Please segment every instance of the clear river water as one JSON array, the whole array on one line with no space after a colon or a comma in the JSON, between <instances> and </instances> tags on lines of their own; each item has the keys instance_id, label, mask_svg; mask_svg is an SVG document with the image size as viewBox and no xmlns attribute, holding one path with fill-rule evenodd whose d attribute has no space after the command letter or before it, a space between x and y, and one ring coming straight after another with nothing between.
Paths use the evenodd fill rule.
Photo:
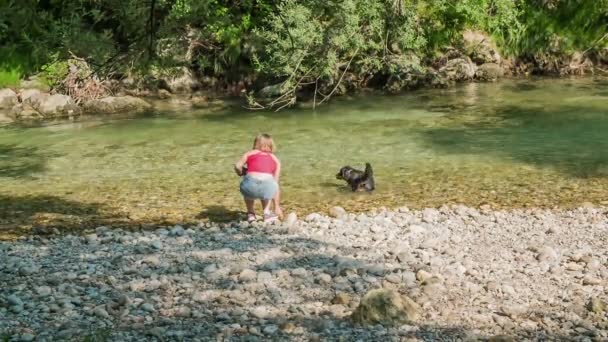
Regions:
<instances>
[{"instance_id":1,"label":"clear river water","mask_svg":"<svg viewBox=\"0 0 608 342\"><path fill-rule=\"evenodd\" d=\"M314 111L307 107L274 113L231 108L213 112L206 110L184 110L126 119L91 120L30 128L10 126L0 128L0 229L94 225L103 223L132 226L150 224L233 219L244 207L238 191L239 178L232 172L232 165L251 145L253 137L260 132L270 132L275 138L283 165L282 188L285 210L304 214L339 205L349 210L366 211L375 207L424 207L455 203L477 206L487 204L496 207L570 207L585 203L608 204L608 80L598 78L507 80L496 83L463 85L445 90L423 90L396 96L366 95L338 98ZM352 193L334 174L344 165L362 168L369 161L375 170L377 189L374 193Z\"/></svg>"}]
</instances>

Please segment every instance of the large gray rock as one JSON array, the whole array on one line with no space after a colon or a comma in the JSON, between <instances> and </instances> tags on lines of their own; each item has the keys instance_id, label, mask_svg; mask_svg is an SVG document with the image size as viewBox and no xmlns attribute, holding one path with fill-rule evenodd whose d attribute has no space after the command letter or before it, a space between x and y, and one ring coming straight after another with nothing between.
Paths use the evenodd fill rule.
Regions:
<instances>
[{"instance_id":1,"label":"large gray rock","mask_svg":"<svg viewBox=\"0 0 608 342\"><path fill-rule=\"evenodd\" d=\"M494 42L489 35L479 31L466 30L463 34L463 39L464 49L467 54L476 64L493 63L501 63L502 58Z\"/></svg>"},{"instance_id":2,"label":"large gray rock","mask_svg":"<svg viewBox=\"0 0 608 342\"><path fill-rule=\"evenodd\" d=\"M487 63L478 67L478 68L475 74L475 78L479 80L486 81L494 81L504 76L504 69L500 65L493 63Z\"/></svg>"},{"instance_id":3,"label":"large gray rock","mask_svg":"<svg viewBox=\"0 0 608 342\"><path fill-rule=\"evenodd\" d=\"M263 88L259 91L259 96L265 98L271 98L281 96L283 93L283 83L277 83L279 84L269 85Z\"/></svg>"},{"instance_id":4,"label":"large gray rock","mask_svg":"<svg viewBox=\"0 0 608 342\"><path fill-rule=\"evenodd\" d=\"M161 81L168 90L172 93L189 93L198 89L201 87L201 84L191 71L187 68L181 68L175 70L171 76L161 78Z\"/></svg>"},{"instance_id":5,"label":"large gray rock","mask_svg":"<svg viewBox=\"0 0 608 342\"><path fill-rule=\"evenodd\" d=\"M43 94L45 95L34 95L35 99L30 102L31 106L44 117L56 117L69 116L79 114L80 110L71 97L59 94L49 95Z\"/></svg>"},{"instance_id":6,"label":"large gray rock","mask_svg":"<svg viewBox=\"0 0 608 342\"><path fill-rule=\"evenodd\" d=\"M12 90L10 89L0 89L0 109L10 109L15 105L18 103L18 97L16 93Z\"/></svg>"},{"instance_id":7,"label":"large gray rock","mask_svg":"<svg viewBox=\"0 0 608 342\"><path fill-rule=\"evenodd\" d=\"M21 90L20 94L21 102L25 104L32 104L41 102L44 99L50 95L41 92L40 90L32 88L33 89L25 89Z\"/></svg>"},{"instance_id":8,"label":"large gray rock","mask_svg":"<svg viewBox=\"0 0 608 342\"><path fill-rule=\"evenodd\" d=\"M473 79L475 75L477 69L475 64L468 58L456 58L448 61L444 67L440 69L440 73L441 73L448 79L452 81L464 81Z\"/></svg>"},{"instance_id":9,"label":"large gray rock","mask_svg":"<svg viewBox=\"0 0 608 342\"><path fill-rule=\"evenodd\" d=\"M27 121L44 119L42 118L44 117L29 104L20 103L12 107L9 116L15 120L23 120Z\"/></svg>"},{"instance_id":10,"label":"large gray rock","mask_svg":"<svg viewBox=\"0 0 608 342\"><path fill-rule=\"evenodd\" d=\"M415 321L421 316L421 310L420 306L408 297L400 294L392 290L386 289L376 289L367 292L354 312L351 317L354 322L365 325L369 324L396 325Z\"/></svg>"},{"instance_id":11,"label":"large gray rock","mask_svg":"<svg viewBox=\"0 0 608 342\"><path fill-rule=\"evenodd\" d=\"M386 72L389 76L384 88L391 93L397 93L404 90L408 90L417 88L424 84L427 76L425 71L421 64L420 59L415 54L405 54L407 55L402 55L391 57L387 63Z\"/></svg>"},{"instance_id":12,"label":"large gray rock","mask_svg":"<svg viewBox=\"0 0 608 342\"><path fill-rule=\"evenodd\" d=\"M96 114L105 114L128 113L140 113L145 112L151 109L151 105L142 99L130 96L123 96L121 97L108 97L90 101L84 104L84 108L87 113Z\"/></svg>"}]
</instances>

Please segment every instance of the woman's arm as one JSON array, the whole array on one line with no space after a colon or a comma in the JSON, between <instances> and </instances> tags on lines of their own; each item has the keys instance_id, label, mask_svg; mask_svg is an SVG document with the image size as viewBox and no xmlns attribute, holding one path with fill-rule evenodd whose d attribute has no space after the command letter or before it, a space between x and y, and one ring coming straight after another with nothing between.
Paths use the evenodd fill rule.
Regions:
<instances>
[{"instance_id":1,"label":"woman's arm","mask_svg":"<svg viewBox=\"0 0 608 342\"><path fill-rule=\"evenodd\" d=\"M250 152L246 152L248 153L243 154L243 156L235 163L234 168L235 171L238 176L242 176L243 174L243 167L247 161L248 155L249 157Z\"/></svg>"}]
</instances>

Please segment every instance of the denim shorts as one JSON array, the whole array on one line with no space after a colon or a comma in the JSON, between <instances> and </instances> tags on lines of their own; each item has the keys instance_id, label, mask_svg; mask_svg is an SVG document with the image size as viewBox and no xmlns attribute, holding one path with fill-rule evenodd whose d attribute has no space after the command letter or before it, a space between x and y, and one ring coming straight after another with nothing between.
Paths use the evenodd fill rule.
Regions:
<instances>
[{"instance_id":1,"label":"denim shorts","mask_svg":"<svg viewBox=\"0 0 608 342\"><path fill-rule=\"evenodd\" d=\"M274 178L270 177L261 179L259 178L255 178L249 175L245 175L240 184L240 191L243 196L248 199L258 199L269 200L273 198L278 190L278 186Z\"/></svg>"}]
</instances>

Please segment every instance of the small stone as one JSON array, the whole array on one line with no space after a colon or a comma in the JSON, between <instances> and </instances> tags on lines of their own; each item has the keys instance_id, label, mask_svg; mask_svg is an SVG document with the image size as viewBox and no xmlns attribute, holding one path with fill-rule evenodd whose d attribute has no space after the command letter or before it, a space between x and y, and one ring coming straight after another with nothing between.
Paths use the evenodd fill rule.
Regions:
<instances>
[{"instance_id":1,"label":"small stone","mask_svg":"<svg viewBox=\"0 0 608 342\"><path fill-rule=\"evenodd\" d=\"M191 315L191 310L189 307L183 306L181 307L180 307L176 310L175 314L177 317L186 318L190 317Z\"/></svg>"},{"instance_id":2,"label":"small stone","mask_svg":"<svg viewBox=\"0 0 608 342\"><path fill-rule=\"evenodd\" d=\"M428 279L432 277L432 274L424 270L419 270L416 274L416 278L418 281L423 282Z\"/></svg>"},{"instance_id":3,"label":"small stone","mask_svg":"<svg viewBox=\"0 0 608 342\"><path fill-rule=\"evenodd\" d=\"M341 218L346 215L346 211L344 208L337 206L333 206L329 211L329 216L335 218Z\"/></svg>"},{"instance_id":4,"label":"small stone","mask_svg":"<svg viewBox=\"0 0 608 342\"><path fill-rule=\"evenodd\" d=\"M607 309L608 307L608 303L607 303L603 301L598 298L592 298L589 303L588 307L589 311L593 312L594 313L600 314L604 313Z\"/></svg>"},{"instance_id":5,"label":"small stone","mask_svg":"<svg viewBox=\"0 0 608 342\"><path fill-rule=\"evenodd\" d=\"M316 213L311 213L305 217L305 221L307 222L311 222L318 221L322 219L322 216L320 214Z\"/></svg>"},{"instance_id":6,"label":"small stone","mask_svg":"<svg viewBox=\"0 0 608 342\"><path fill-rule=\"evenodd\" d=\"M302 268L297 268L291 271L291 275L295 277L299 277L303 278L307 277L308 273L308 272L306 269Z\"/></svg>"},{"instance_id":7,"label":"small stone","mask_svg":"<svg viewBox=\"0 0 608 342\"><path fill-rule=\"evenodd\" d=\"M439 217L439 211L435 209L431 208L428 208L423 210L422 215L422 220L423 222L432 223L437 221Z\"/></svg>"},{"instance_id":8,"label":"small stone","mask_svg":"<svg viewBox=\"0 0 608 342\"><path fill-rule=\"evenodd\" d=\"M11 312L16 313L14 314L18 314L22 312L23 312L24 309L22 305L15 305L10 307Z\"/></svg>"},{"instance_id":9,"label":"small stone","mask_svg":"<svg viewBox=\"0 0 608 342\"><path fill-rule=\"evenodd\" d=\"M603 282L600 279L594 278L590 276L585 276L583 280L583 285L587 285L592 286L599 285Z\"/></svg>"},{"instance_id":10,"label":"small stone","mask_svg":"<svg viewBox=\"0 0 608 342\"><path fill-rule=\"evenodd\" d=\"M285 224L288 226L294 226L298 219L297 216L298 215L294 212L290 212L287 216L285 220Z\"/></svg>"},{"instance_id":11,"label":"small stone","mask_svg":"<svg viewBox=\"0 0 608 342\"><path fill-rule=\"evenodd\" d=\"M160 341L164 340L165 334L166 334L166 330L164 328L160 327L154 327L146 332L146 335L151 336L157 337Z\"/></svg>"},{"instance_id":12,"label":"small stone","mask_svg":"<svg viewBox=\"0 0 608 342\"><path fill-rule=\"evenodd\" d=\"M23 301L20 298L13 294L14 295L11 295L6 298L8 303L13 306L21 306L23 305Z\"/></svg>"},{"instance_id":13,"label":"small stone","mask_svg":"<svg viewBox=\"0 0 608 342\"><path fill-rule=\"evenodd\" d=\"M244 270L240 272L239 277L238 277L240 282L249 282L253 281L257 279L257 272L253 270L249 269L244 269Z\"/></svg>"},{"instance_id":14,"label":"small stone","mask_svg":"<svg viewBox=\"0 0 608 342\"><path fill-rule=\"evenodd\" d=\"M36 287L36 292L39 296L44 297L51 295L52 291L52 289L48 286L41 286L37 288Z\"/></svg>"},{"instance_id":15,"label":"small stone","mask_svg":"<svg viewBox=\"0 0 608 342\"><path fill-rule=\"evenodd\" d=\"M262 271L257 274L257 281L260 282L265 283L271 281L272 277L272 275L270 272Z\"/></svg>"},{"instance_id":16,"label":"small stone","mask_svg":"<svg viewBox=\"0 0 608 342\"><path fill-rule=\"evenodd\" d=\"M427 230L423 227L419 225L410 225L409 228L409 232L414 235L424 234L426 231Z\"/></svg>"},{"instance_id":17,"label":"small stone","mask_svg":"<svg viewBox=\"0 0 608 342\"><path fill-rule=\"evenodd\" d=\"M263 319L267 317L268 317L269 313L267 309L263 307L255 307L251 312L251 314L255 317L259 319Z\"/></svg>"},{"instance_id":18,"label":"small stone","mask_svg":"<svg viewBox=\"0 0 608 342\"><path fill-rule=\"evenodd\" d=\"M159 250L162 249L163 245L162 245L161 241L157 240L155 240L151 242L151 246L155 249Z\"/></svg>"},{"instance_id":19,"label":"small stone","mask_svg":"<svg viewBox=\"0 0 608 342\"><path fill-rule=\"evenodd\" d=\"M280 328L276 325L272 324L264 327L263 332L263 333L268 335L272 335L276 334L279 329Z\"/></svg>"},{"instance_id":20,"label":"small stone","mask_svg":"<svg viewBox=\"0 0 608 342\"><path fill-rule=\"evenodd\" d=\"M347 305L352 301L351 297L348 293L342 292L340 292L336 294L336 296L332 299L331 304Z\"/></svg>"},{"instance_id":21,"label":"small stone","mask_svg":"<svg viewBox=\"0 0 608 342\"><path fill-rule=\"evenodd\" d=\"M30 333L25 333L20 336L20 341L25 342L27 342L34 341L35 337L36 336Z\"/></svg>"},{"instance_id":22,"label":"small stone","mask_svg":"<svg viewBox=\"0 0 608 342\"><path fill-rule=\"evenodd\" d=\"M91 233L93 234L89 234L85 235L85 239L89 245L90 244L93 245L97 243L98 241L98 235L95 233Z\"/></svg>"},{"instance_id":23,"label":"small stone","mask_svg":"<svg viewBox=\"0 0 608 342\"><path fill-rule=\"evenodd\" d=\"M207 274L211 274L217 271L218 269L216 264L210 264L206 266L205 267L203 270L204 273Z\"/></svg>"},{"instance_id":24,"label":"small stone","mask_svg":"<svg viewBox=\"0 0 608 342\"><path fill-rule=\"evenodd\" d=\"M19 270L19 274L22 276L29 276L37 272L37 268L31 265L29 265L27 266L21 267Z\"/></svg>"},{"instance_id":25,"label":"small stone","mask_svg":"<svg viewBox=\"0 0 608 342\"><path fill-rule=\"evenodd\" d=\"M107 312L103 306L99 306L95 308L93 312L95 316L99 317L100 318L109 319L110 317L109 313Z\"/></svg>"},{"instance_id":26,"label":"small stone","mask_svg":"<svg viewBox=\"0 0 608 342\"><path fill-rule=\"evenodd\" d=\"M154 312L155 310L153 304L149 303L145 303L140 306L140 307L143 311L148 312Z\"/></svg>"},{"instance_id":27,"label":"small stone","mask_svg":"<svg viewBox=\"0 0 608 342\"><path fill-rule=\"evenodd\" d=\"M320 284L327 284L331 283L332 279L331 275L324 273L322 273L317 276L317 282Z\"/></svg>"},{"instance_id":28,"label":"small stone","mask_svg":"<svg viewBox=\"0 0 608 342\"><path fill-rule=\"evenodd\" d=\"M495 335L497 336L490 337L488 340L488 342L513 342L517 341L512 337L507 335Z\"/></svg>"},{"instance_id":29,"label":"small stone","mask_svg":"<svg viewBox=\"0 0 608 342\"><path fill-rule=\"evenodd\" d=\"M396 284L400 283L402 279L401 278L398 274L394 274L394 273L386 276L385 278L388 282Z\"/></svg>"},{"instance_id":30,"label":"small stone","mask_svg":"<svg viewBox=\"0 0 608 342\"><path fill-rule=\"evenodd\" d=\"M592 259L588 262L587 262L586 266L588 270L593 271L594 271L600 268L601 264L596 258Z\"/></svg>"},{"instance_id":31,"label":"small stone","mask_svg":"<svg viewBox=\"0 0 608 342\"><path fill-rule=\"evenodd\" d=\"M287 322L282 324L281 323L280 330L287 334L291 334L295 331L297 327L292 323L291 322Z\"/></svg>"},{"instance_id":32,"label":"small stone","mask_svg":"<svg viewBox=\"0 0 608 342\"><path fill-rule=\"evenodd\" d=\"M185 231L183 227L179 225L176 225L171 229L170 234L172 236L183 236L185 233Z\"/></svg>"},{"instance_id":33,"label":"small stone","mask_svg":"<svg viewBox=\"0 0 608 342\"><path fill-rule=\"evenodd\" d=\"M557 252L552 248L547 246L543 246L545 247L540 248L538 252L537 259L538 261L543 262L548 262L557 260L558 258Z\"/></svg>"}]
</instances>

